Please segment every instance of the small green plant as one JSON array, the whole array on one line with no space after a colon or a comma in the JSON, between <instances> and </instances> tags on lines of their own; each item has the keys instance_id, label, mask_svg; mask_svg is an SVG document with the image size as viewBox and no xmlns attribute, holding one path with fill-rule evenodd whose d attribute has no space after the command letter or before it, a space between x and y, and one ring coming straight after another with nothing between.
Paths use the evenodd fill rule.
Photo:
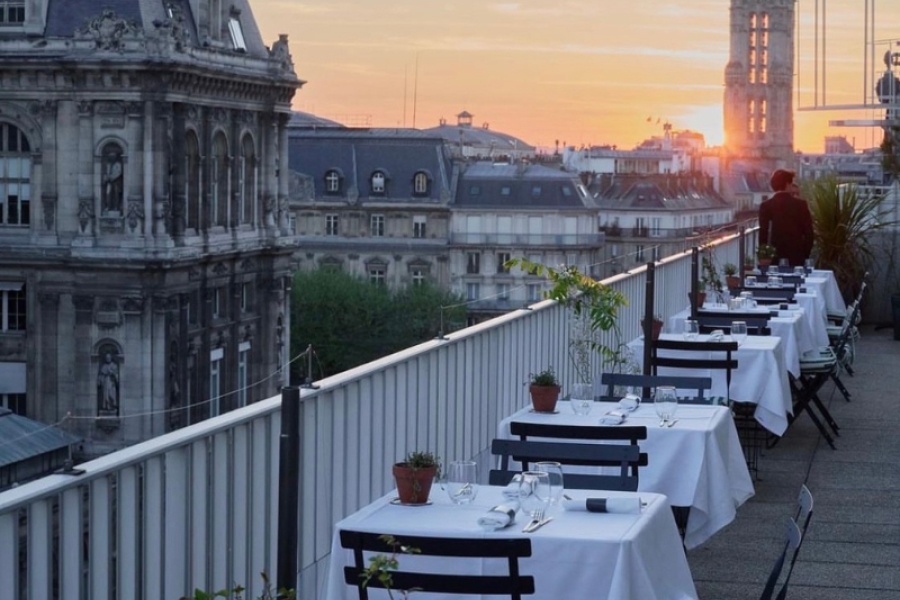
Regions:
<instances>
[{"instance_id":1,"label":"small green plant","mask_svg":"<svg viewBox=\"0 0 900 600\"><path fill-rule=\"evenodd\" d=\"M727 277L736 276L738 270L736 265L732 263L726 263L723 267L723 272Z\"/></svg>"},{"instance_id":2,"label":"small green plant","mask_svg":"<svg viewBox=\"0 0 900 600\"><path fill-rule=\"evenodd\" d=\"M712 258L708 253L703 253L701 261L701 270L700 279L698 283L698 291L704 291L709 290L715 292L722 292L723 286L721 279Z\"/></svg>"},{"instance_id":3,"label":"small green plant","mask_svg":"<svg viewBox=\"0 0 900 600\"><path fill-rule=\"evenodd\" d=\"M398 554L417 554L421 552L418 548L402 545L393 535L385 534L378 538L391 547L391 554L387 555L379 553L369 559L369 566L359 575L363 580L362 586L366 588L371 580L376 579L388 593L389 599L394 600L392 572L399 568ZM404 599L417 589L397 590Z\"/></svg>"},{"instance_id":4,"label":"small green plant","mask_svg":"<svg viewBox=\"0 0 900 600\"><path fill-rule=\"evenodd\" d=\"M440 468L440 459L431 452L429 451L410 451L407 455L404 461L407 467L414 469L420 469L434 467Z\"/></svg>"},{"instance_id":5,"label":"small green plant","mask_svg":"<svg viewBox=\"0 0 900 600\"><path fill-rule=\"evenodd\" d=\"M771 245L767 244L760 244L757 249L756 255L758 259L774 259L777 255L777 251L775 247Z\"/></svg>"},{"instance_id":6,"label":"small green plant","mask_svg":"<svg viewBox=\"0 0 900 600\"><path fill-rule=\"evenodd\" d=\"M547 369L536 373L532 373L529 375L531 384L538 386L560 386L555 373L552 367L548 367Z\"/></svg>"},{"instance_id":7,"label":"small green plant","mask_svg":"<svg viewBox=\"0 0 900 600\"><path fill-rule=\"evenodd\" d=\"M226 598L236 600L244 600L244 593L247 589L240 585L236 585L235 587L214 592L206 592L196 588L191 596L183 596L179 600L211 600L215 598ZM296 590L283 588L277 590L273 588L266 572L262 572L260 575L263 581L264 585L261 595L257 596L256 600L296 600Z\"/></svg>"}]
</instances>

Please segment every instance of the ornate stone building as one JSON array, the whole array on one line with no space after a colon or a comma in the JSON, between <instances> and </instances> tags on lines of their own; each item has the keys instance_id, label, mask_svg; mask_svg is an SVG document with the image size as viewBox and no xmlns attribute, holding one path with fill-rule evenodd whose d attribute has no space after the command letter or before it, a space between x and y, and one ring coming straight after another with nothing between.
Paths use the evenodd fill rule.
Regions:
<instances>
[{"instance_id":1,"label":"ornate stone building","mask_svg":"<svg viewBox=\"0 0 900 600\"><path fill-rule=\"evenodd\" d=\"M793 164L793 106L792 102L794 67L795 0L732 0L730 12L730 59L725 72L724 120L725 126L725 145L731 159L750 159L754 166L765 170Z\"/></svg>"},{"instance_id":2,"label":"ornate stone building","mask_svg":"<svg viewBox=\"0 0 900 600\"><path fill-rule=\"evenodd\" d=\"M86 439L85 453L95 454L131 444L221 412L277 394L289 356L289 278L296 241L288 232L287 126L292 96L299 87L285 35L266 48L246 0L0 0L0 349L0 402L32 418L54 424L71 414L65 429Z\"/></svg>"}]
</instances>

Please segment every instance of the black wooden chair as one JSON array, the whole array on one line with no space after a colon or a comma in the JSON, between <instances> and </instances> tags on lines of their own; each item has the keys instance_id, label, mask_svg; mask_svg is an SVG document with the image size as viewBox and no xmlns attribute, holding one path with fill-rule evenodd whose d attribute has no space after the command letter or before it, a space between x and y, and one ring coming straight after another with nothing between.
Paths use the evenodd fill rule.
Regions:
<instances>
[{"instance_id":1,"label":"black wooden chair","mask_svg":"<svg viewBox=\"0 0 900 600\"><path fill-rule=\"evenodd\" d=\"M736 312L723 313L719 312L714 313L698 311L697 320L699 325L700 333L709 333L713 330L720 329L726 334L730 334L731 325L733 321L744 321L747 325L748 335L770 335L771 331L768 327L769 316L758 312L755 313L751 312L746 313Z\"/></svg>"},{"instance_id":2,"label":"black wooden chair","mask_svg":"<svg viewBox=\"0 0 900 600\"><path fill-rule=\"evenodd\" d=\"M384 534L342 530L340 534L341 547L353 550L354 565L344 567L344 579L347 584L358 588L359 600L368 600L368 588L387 589L386 584L377 577L367 578L364 573L367 567L364 552L392 555L396 550L396 543L412 549L417 557L455 557L472 558L476 571L483 572L480 563L486 558L506 558L508 562L508 575L458 574L448 574L443 564L438 558L433 559L433 572L409 571L403 568L402 559L398 569L390 571L391 578L390 589L431 593L436 592L459 595L478 595L507 596L513 600L520 600L523 596L535 594L534 576L520 575L518 558L531 557L531 541L527 538L453 538L414 536L401 536L392 541L384 538Z\"/></svg>"},{"instance_id":3,"label":"black wooden chair","mask_svg":"<svg viewBox=\"0 0 900 600\"><path fill-rule=\"evenodd\" d=\"M531 463L543 461L556 461L563 465L598 467L618 467L618 474L596 474L564 473L564 487L575 489L636 491L638 487L639 468L648 464L647 454L640 452L639 441L647 438L646 426L619 426L613 427L558 425L512 422L510 426L511 434L520 438L516 440L495 439L492 443L492 453L500 458L499 468L489 472L490 485L507 485L520 470L513 470L510 465L511 461L518 461L526 471Z\"/></svg>"},{"instance_id":4,"label":"black wooden chair","mask_svg":"<svg viewBox=\"0 0 900 600\"><path fill-rule=\"evenodd\" d=\"M621 398L615 396L615 388L619 386L643 389L642 398L649 398L649 391L660 386L673 386L680 392L693 391L690 395L679 395L678 399L679 403L698 404L712 404L712 399L709 394L712 386L712 380L708 377L653 375L614 373L603 373L601 377L601 383L607 386L601 399L609 401L617 401Z\"/></svg>"}]
</instances>

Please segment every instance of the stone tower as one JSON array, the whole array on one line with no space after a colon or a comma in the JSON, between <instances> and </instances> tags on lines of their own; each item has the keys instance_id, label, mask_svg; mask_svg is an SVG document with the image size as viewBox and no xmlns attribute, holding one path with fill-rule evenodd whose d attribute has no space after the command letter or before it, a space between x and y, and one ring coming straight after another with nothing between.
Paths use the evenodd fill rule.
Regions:
<instances>
[{"instance_id":1,"label":"stone tower","mask_svg":"<svg viewBox=\"0 0 900 600\"><path fill-rule=\"evenodd\" d=\"M289 285L297 239L288 232L288 124L291 98L302 83L295 74L285 35L265 46L247 0L103 0L31 0L1 3L0 78L0 402L48 424L66 419L66 429L85 439L85 454L101 454L278 393L289 357Z\"/></svg>"},{"instance_id":2,"label":"stone tower","mask_svg":"<svg viewBox=\"0 0 900 600\"><path fill-rule=\"evenodd\" d=\"M746 159L760 168L767 169L790 165L793 160L793 102L795 0L731 0L730 17L730 59L725 72L724 122L725 126L725 145L730 158L736 160Z\"/></svg>"}]
</instances>

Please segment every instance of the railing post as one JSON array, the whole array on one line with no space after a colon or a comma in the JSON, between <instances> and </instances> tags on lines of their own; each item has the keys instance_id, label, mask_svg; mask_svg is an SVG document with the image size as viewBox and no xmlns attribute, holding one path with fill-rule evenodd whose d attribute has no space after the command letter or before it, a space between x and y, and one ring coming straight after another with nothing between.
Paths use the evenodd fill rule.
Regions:
<instances>
[{"instance_id":1,"label":"railing post","mask_svg":"<svg viewBox=\"0 0 900 600\"><path fill-rule=\"evenodd\" d=\"M692 247L691 264L690 307L691 311L691 319L697 320L698 302L699 261L699 247Z\"/></svg>"},{"instance_id":2,"label":"railing post","mask_svg":"<svg viewBox=\"0 0 900 600\"><path fill-rule=\"evenodd\" d=\"M746 252L746 226L742 225L740 228L739 249L738 274L743 282L744 270Z\"/></svg>"},{"instance_id":3,"label":"railing post","mask_svg":"<svg viewBox=\"0 0 900 600\"><path fill-rule=\"evenodd\" d=\"M643 347L643 374L647 375L651 374L651 358L653 339L653 325L655 313L654 307L655 301L655 263L648 262L645 281L645 307L643 323L644 344ZM643 391L641 396L648 397Z\"/></svg>"},{"instance_id":4,"label":"railing post","mask_svg":"<svg viewBox=\"0 0 900 600\"><path fill-rule=\"evenodd\" d=\"M297 589L298 559L299 479L299 433L300 389L295 386L282 387L281 418L281 428L279 452L277 559L276 589Z\"/></svg>"}]
</instances>

